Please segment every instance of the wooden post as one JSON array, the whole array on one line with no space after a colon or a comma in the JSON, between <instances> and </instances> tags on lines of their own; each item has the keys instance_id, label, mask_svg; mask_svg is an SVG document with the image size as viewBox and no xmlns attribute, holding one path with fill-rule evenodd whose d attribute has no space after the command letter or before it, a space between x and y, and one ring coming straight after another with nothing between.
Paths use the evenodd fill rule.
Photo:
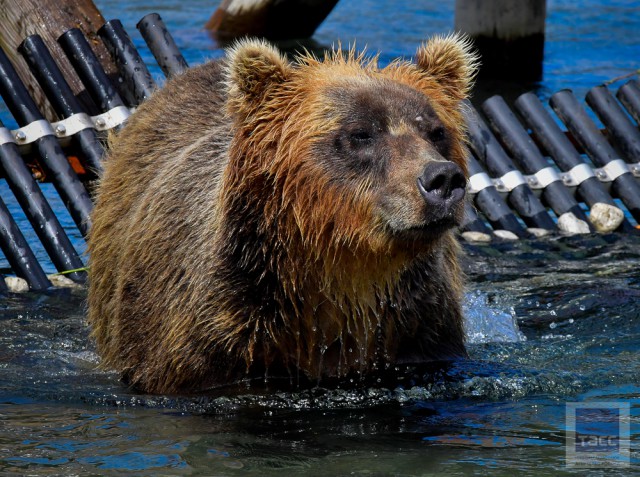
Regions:
<instances>
[{"instance_id":1,"label":"wooden post","mask_svg":"<svg viewBox=\"0 0 640 477\"><path fill-rule=\"evenodd\" d=\"M115 74L115 68L108 53L95 32L106 22L92 0L0 0L0 45L10 59L41 110L50 122L58 119L30 72L26 63L17 52L17 47L28 35L37 34L41 36L61 69L65 78L88 111L93 112L89 107L91 103L85 99L84 88L57 42L58 36L73 27L81 29L89 40L103 67L110 74Z\"/></svg>"},{"instance_id":2,"label":"wooden post","mask_svg":"<svg viewBox=\"0 0 640 477\"><path fill-rule=\"evenodd\" d=\"M542 78L542 68L544 49L544 37L546 10L546 0L456 0L455 11L455 29L466 33L472 37L481 55L481 75L494 78L536 81Z\"/></svg>"},{"instance_id":3,"label":"wooden post","mask_svg":"<svg viewBox=\"0 0 640 477\"><path fill-rule=\"evenodd\" d=\"M302 39L311 37L317 28L328 15L339 0L223 0L219 6L205 26L219 40L224 41L243 36L257 36L267 38L271 40Z\"/></svg>"}]
</instances>

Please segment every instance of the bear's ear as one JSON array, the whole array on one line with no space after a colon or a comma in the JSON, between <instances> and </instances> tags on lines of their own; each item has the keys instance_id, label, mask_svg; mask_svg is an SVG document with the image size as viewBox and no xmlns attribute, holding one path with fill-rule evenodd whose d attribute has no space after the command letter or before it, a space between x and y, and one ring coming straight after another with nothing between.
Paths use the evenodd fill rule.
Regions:
<instances>
[{"instance_id":1,"label":"bear's ear","mask_svg":"<svg viewBox=\"0 0 640 477\"><path fill-rule=\"evenodd\" d=\"M473 47L471 39L463 34L456 33L446 36L435 36L417 50L416 57L416 63L428 76L432 78L454 99L461 100L467 97L472 85L479 66L479 58Z\"/></svg>"},{"instance_id":2,"label":"bear's ear","mask_svg":"<svg viewBox=\"0 0 640 477\"><path fill-rule=\"evenodd\" d=\"M291 67L287 61L276 48L263 41L257 40L244 40L239 42L227 52L228 58L226 80L228 90L230 111L238 113L246 110L250 110L264 98L266 93L276 85L284 83L290 75Z\"/></svg>"}]
</instances>

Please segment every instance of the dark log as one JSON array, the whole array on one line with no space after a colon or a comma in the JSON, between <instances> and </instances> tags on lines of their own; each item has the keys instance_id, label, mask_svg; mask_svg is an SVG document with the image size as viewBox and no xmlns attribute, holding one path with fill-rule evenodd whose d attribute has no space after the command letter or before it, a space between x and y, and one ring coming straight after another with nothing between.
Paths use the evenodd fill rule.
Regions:
<instances>
[{"instance_id":1,"label":"dark log","mask_svg":"<svg viewBox=\"0 0 640 477\"><path fill-rule=\"evenodd\" d=\"M473 40L481 56L481 66L480 75L487 78L510 79L522 81L539 81L542 77L546 11L546 0L456 0L455 9L455 30L467 33Z\"/></svg>"},{"instance_id":2,"label":"dark log","mask_svg":"<svg viewBox=\"0 0 640 477\"><path fill-rule=\"evenodd\" d=\"M223 0L205 26L218 40L225 41L244 36L255 36L267 38L271 40L300 39L311 37L317 28L333 9L338 0Z\"/></svg>"}]
</instances>

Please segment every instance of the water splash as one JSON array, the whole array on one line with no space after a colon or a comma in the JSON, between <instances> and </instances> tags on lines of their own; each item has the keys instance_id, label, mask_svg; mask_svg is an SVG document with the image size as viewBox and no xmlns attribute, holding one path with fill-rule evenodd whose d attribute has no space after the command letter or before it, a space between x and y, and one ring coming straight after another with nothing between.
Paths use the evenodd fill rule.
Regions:
<instances>
[{"instance_id":1,"label":"water splash","mask_svg":"<svg viewBox=\"0 0 640 477\"><path fill-rule=\"evenodd\" d=\"M488 296L480 291L466 293L463 311L465 318L465 329L468 343L473 344L496 342L518 342L525 341L526 338L519 328L516 319L514 310L512 309L508 312L503 311L489 305Z\"/></svg>"}]
</instances>

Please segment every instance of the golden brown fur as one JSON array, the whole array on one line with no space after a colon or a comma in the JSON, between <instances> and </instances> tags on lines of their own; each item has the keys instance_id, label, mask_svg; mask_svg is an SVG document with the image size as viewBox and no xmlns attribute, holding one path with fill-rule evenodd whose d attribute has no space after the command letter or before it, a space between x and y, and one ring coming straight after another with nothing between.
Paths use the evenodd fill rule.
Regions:
<instances>
[{"instance_id":1,"label":"golden brown fur","mask_svg":"<svg viewBox=\"0 0 640 477\"><path fill-rule=\"evenodd\" d=\"M316 378L371 372L391 363L447 358L464 354L460 301L462 286L457 261L457 243L450 230L429 231L424 218L424 204L415 188L415 178L437 153L434 145L417 137L414 126L401 119L403 110L388 119L390 133L385 136L385 173L377 174L343 160L344 174L336 174L332 162L339 143L328 141L348 125L357 101L375 101L376 96L396 95L411 108L414 96L424 97L448 133L447 158L463 167L461 100L466 97L474 71L474 59L464 41L457 37L436 38L418 51L416 64L399 61L379 70L375 62L354 54L333 53L321 61L306 56L291 66L271 47L251 40L237 45L222 64L210 63L192 69L170 81L137 110L124 130L112 141L98 195L89 242L90 258L89 319L104 365L120 370L131 383L148 392L196 391L265 373L285 373Z\"/></svg>"}]
</instances>

